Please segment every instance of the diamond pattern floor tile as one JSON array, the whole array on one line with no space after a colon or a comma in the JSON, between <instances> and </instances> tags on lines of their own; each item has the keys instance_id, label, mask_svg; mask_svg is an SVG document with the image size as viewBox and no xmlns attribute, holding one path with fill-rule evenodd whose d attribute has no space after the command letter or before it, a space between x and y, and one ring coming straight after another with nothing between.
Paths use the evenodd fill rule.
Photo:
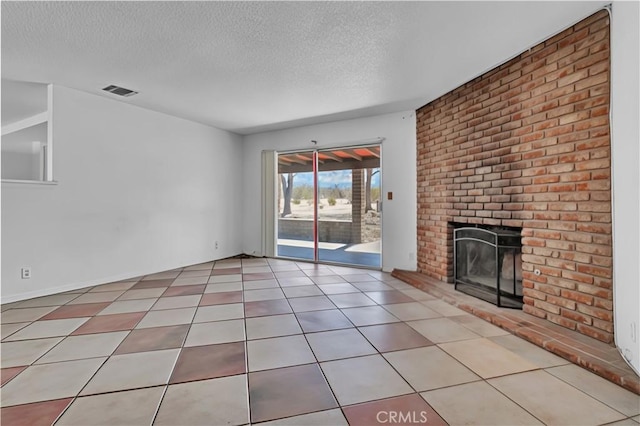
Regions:
<instances>
[{"instance_id":1,"label":"diamond pattern floor tile","mask_svg":"<svg viewBox=\"0 0 640 426\"><path fill-rule=\"evenodd\" d=\"M425 391L480 380L482 379L455 359L436 346L424 347L387 353L383 354L385 358L412 387L418 391Z\"/></svg>"},{"instance_id":2,"label":"diamond pattern floor tile","mask_svg":"<svg viewBox=\"0 0 640 426\"><path fill-rule=\"evenodd\" d=\"M243 303L235 303L233 304L228 304L205 306L198 307L193 321L195 323L205 322L226 320L244 318Z\"/></svg>"},{"instance_id":3,"label":"diamond pattern floor tile","mask_svg":"<svg viewBox=\"0 0 640 426\"><path fill-rule=\"evenodd\" d=\"M245 310L245 315L247 318L281 314L293 312L287 300L280 299L282 300L272 300L253 302L245 302L244 306Z\"/></svg>"},{"instance_id":4,"label":"diamond pattern floor tile","mask_svg":"<svg viewBox=\"0 0 640 426\"><path fill-rule=\"evenodd\" d=\"M304 332L306 333L339 329L354 327L353 324L349 321L347 317L335 308L334 310L330 310L307 312L296 313L296 316Z\"/></svg>"},{"instance_id":5,"label":"diamond pattern floor tile","mask_svg":"<svg viewBox=\"0 0 640 426\"><path fill-rule=\"evenodd\" d=\"M56 424L62 426L81 425L85 426L114 425L142 426L151 424L157 408L164 392L164 387L156 387L81 397L75 399Z\"/></svg>"},{"instance_id":6,"label":"diamond pattern floor tile","mask_svg":"<svg viewBox=\"0 0 640 426\"><path fill-rule=\"evenodd\" d=\"M298 334L303 333L296 318L293 314L284 314L282 315L268 316L253 318L247 318L246 323L247 339L250 340Z\"/></svg>"},{"instance_id":7,"label":"diamond pattern floor tile","mask_svg":"<svg viewBox=\"0 0 640 426\"><path fill-rule=\"evenodd\" d=\"M145 316L145 312L138 312L134 313L130 313L99 316L90 319L70 335L76 335L98 333L118 331L129 330L133 329L140 321Z\"/></svg>"},{"instance_id":8,"label":"diamond pattern floor tile","mask_svg":"<svg viewBox=\"0 0 640 426\"><path fill-rule=\"evenodd\" d=\"M189 329L189 325L177 325L171 326L137 329L133 330L129 334L119 346L115 352L116 355L138 352L143 352L155 350L181 348Z\"/></svg>"},{"instance_id":9,"label":"diamond pattern floor tile","mask_svg":"<svg viewBox=\"0 0 640 426\"><path fill-rule=\"evenodd\" d=\"M72 401L72 398L61 399L2 408L1 410L0 417L3 424L8 425L50 426Z\"/></svg>"},{"instance_id":10,"label":"diamond pattern floor tile","mask_svg":"<svg viewBox=\"0 0 640 426\"><path fill-rule=\"evenodd\" d=\"M310 278L301 276L300 277L280 278L277 280L282 288L290 287L303 286L311 286L315 284Z\"/></svg>"},{"instance_id":11,"label":"diamond pattern floor tile","mask_svg":"<svg viewBox=\"0 0 640 426\"><path fill-rule=\"evenodd\" d=\"M82 294L68 303L69 305L76 304L87 304L107 302L111 302L115 300L121 296L125 292L121 291L111 291L109 292L99 292Z\"/></svg>"},{"instance_id":12,"label":"diamond pattern floor tile","mask_svg":"<svg viewBox=\"0 0 640 426\"><path fill-rule=\"evenodd\" d=\"M163 279L159 280L144 280L137 283L130 288L134 289L138 289L157 288L167 288L173 283L174 279Z\"/></svg>"},{"instance_id":13,"label":"diamond pattern floor tile","mask_svg":"<svg viewBox=\"0 0 640 426\"><path fill-rule=\"evenodd\" d=\"M172 309L183 308L198 306L199 303L202 296L198 294L193 295L189 295L169 297L163 297L158 299L151 309L154 310Z\"/></svg>"},{"instance_id":14,"label":"diamond pattern floor tile","mask_svg":"<svg viewBox=\"0 0 640 426\"><path fill-rule=\"evenodd\" d=\"M31 364L63 340L63 337L50 338L10 342L6 342L2 344L0 353L1 357L1 364L3 369L10 367L27 366Z\"/></svg>"},{"instance_id":15,"label":"diamond pattern floor tile","mask_svg":"<svg viewBox=\"0 0 640 426\"><path fill-rule=\"evenodd\" d=\"M108 283L110 284L99 285L90 290L89 289L89 293L97 292L112 291L125 291L131 289L138 281L122 281L124 282Z\"/></svg>"},{"instance_id":16,"label":"diamond pattern floor tile","mask_svg":"<svg viewBox=\"0 0 640 426\"><path fill-rule=\"evenodd\" d=\"M278 368L302 364L314 363L316 360L305 338L299 335L289 336L249 341L247 343L248 361L249 371L255 371Z\"/></svg>"},{"instance_id":17,"label":"diamond pattern floor tile","mask_svg":"<svg viewBox=\"0 0 640 426\"><path fill-rule=\"evenodd\" d=\"M328 295L335 294L352 293L356 293L361 292L351 284L347 283L338 283L340 284L335 284L317 285L324 293Z\"/></svg>"},{"instance_id":18,"label":"diamond pattern floor tile","mask_svg":"<svg viewBox=\"0 0 640 426\"><path fill-rule=\"evenodd\" d=\"M57 309L57 306L52 306L48 307L25 308L21 309L11 309L4 311L0 314L0 317L2 324L18 323L35 321L39 319L45 315Z\"/></svg>"},{"instance_id":19,"label":"diamond pattern floor tile","mask_svg":"<svg viewBox=\"0 0 640 426\"><path fill-rule=\"evenodd\" d=\"M261 426L329 426L327 425L336 426L348 426L347 420L345 418L340 409L335 409L294 416L276 420L260 423Z\"/></svg>"},{"instance_id":20,"label":"diamond pattern floor tile","mask_svg":"<svg viewBox=\"0 0 640 426\"><path fill-rule=\"evenodd\" d=\"M170 385L163 399L154 425L243 425L249 423L249 413L246 375L237 375L229 377ZM203 397L203 395L210 396L216 397Z\"/></svg>"},{"instance_id":21,"label":"diamond pattern floor tile","mask_svg":"<svg viewBox=\"0 0 640 426\"><path fill-rule=\"evenodd\" d=\"M434 319L427 319L407 322L407 324L430 340L436 343L440 343L471 339L480 337L479 335L447 318L436 318Z\"/></svg>"},{"instance_id":22,"label":"diamond pattern floor tile","mask_svg":"<svg viewBox=\"0 0 640 426\"><path fill-rule=\"evenodd\" d=\"M309 343L319 362L366 355L376 354L376 350L362 335L358 330L349 327L348 329L311 333L306 336Z\"/></svg>"},{"instance_id":23,"label":"diamond pattern floor tile","mask_svg":"<svg viewBox=\"0 0 640 426\"><path fill-rule=\"evenodd\" d=\"M442 317L441 315L418 302L413 302L409 303L389 304L384 306L384 309L388 311L402 321L409 321Z\"/></svg>"},{"instance_id":24,"label":"diamond pattern floor tile","mask_svg":"<svg viewBox=\"0 0 640 426\"><path fill-rule=\"evenodd\" d=\"M465 315L448 317L453 321L464 326L479 335L485 337L491 337L505 335L509 335L510 333L486 321L472 315L469 314Z\"/></svg>"},{"instance_id":25,"label":"diamond pattern floor tile","mask_svg":"<svg viewBox=\"0 0 640 426\"><path fill-rule=\"evenodd\" d=\"M236 320L209 322L193 324L190 329L185 343L185 347L234 342L245 340L245 333L244 320Z\"/></svg>"},{"instance_id":26,"label":"diamond pattern floor tile","mask_svg":"<svg viewBox=\"0 0 640 426\"><path fill-rule=\"evenodd\" d=\"M60 306L65 304L78 297L78 294L54 294L54 295L30 299L20 302L15 306L18 308L49 307L50 306Z\"/></svg>"},{"instance_id":27,"label":"diamond pattern floor tile","mask_svg":"<svg viewBox=\"0 0 640 426\"><path fill-rule=\"evenodd\" d=\"M255 423L339 407L320 369L316 363L286 368L249 373L249 389L251 404L251 421Z\"/></svg>"},{"instance_id":28,"label":"diamond pattern floor tile","mask_svg":"<svg viewBox=\"0 0 640 426\"><path fill-rule=\"evenodd\" d=\"M547 372L581 390L592 397L604 403L627 416L634 416L640 414L640 397L637 395L587 371L573 364L547 369Z\"/></svg>"},{"instance_id":29,"label":"diamond pattern floor tile","mask_svg":"<svg viewBox=\"0 0 640 426\"><path fill-rule=\"evenodd\" d=\"M370 298L379 304L392 304L412 302L415 300L410 297L397 290L393 290L391 291L386 291L368 292L364 293Z\"/></svg>"},{"instance_id":30,"label":"diamond pattern floor tile","mask_svg":"<svg viewBox=\"0 0 640 426\"><path fill-rule=\"evenodd\" d=\"M411 393L414 392L403 378L379 355L369 355L371 356L359 357L321 363L321 367L338 400L341 405L348 405Z\"/></svg>"},{"instance_id":31,"label":"diamond pattern floor tile","mask_svg":"<svg viewBox=\"0 0 640 426\"><path fill-rule=\"evenodd\" d=\"M90 317L95 315L107 307L111 303L92 303L90 304L82 304L62 306L50 313L42 317L41 320L45 320L62 319L71 318Z\"/></svg>"},{"instance_id":32,"label":"diamond pattern floor tile","mask_svg":"<svg viewBox=\"0 0 640 426\"><path fill-rule=\"evenodd\" d=\"M293 298L314 296L325 295L317 286L294 286L292 287L284 287L283 291L286 297L290 299Z\"/></svg>"},{"instance_id":33,"label":"diamond pattern floor tile","mask_svg":"<svg viewBox=\"0 0 640 426\"><path fill-rule=\"evenodd\" d=\"M542 424L533 416L521 407L485 382L475 382L451 387L447 387L420 394L438 413L445 421L452 425L474 424L485 425L502 425L506 426L517 425L538 425ZM567 424L576 425L581 423L577 422L571 422Z\"/></svg>"},{"instance_id":34,"label":"diamond pattern floor tile","mask_svg":"<svg viewBox=\"0 0 640 426\"><path fill-rule=\"evenodd\" d=\"M243 284L244 290L253 290L269 288L278 288L279 286L277 280L273 279L266 279L268 280L263 280L245 281Z\"/></svg>"},{"instance_id":35,"label":"diamond pattern floor tile","mask_svg":"<svg viewBox=\"0 0 640 426\"><path fill-rule=\"evenodd\" d=\"M227 292L209 293L202 296L199 306L205 306L225 304L236 303L242 303L243 299L243 291L235 291L233 292Z\"/></svg>"},{"instance_id":36,"label":"diamond pattern floor tile","mask_svg":"<svg viewBox=\"0 0 640 426\"><path fill-rule=\"evenodd\" d=\"M1 378L1 382L0 386L5 386L3 385L11 380L27 368L27 366L19 366L21 367L16 367L2 368L0 371Z\"/></svg>"},{"instance_id":37,"label":"diamond pattern floor tile","mask_svg":"<svg viewBox=\"0 0 640 426\"><path fill-rule=\"evenodd\" d=\"M266 288L268 289L248 290L244 291L244 301L251 302L268 300L285 299L284 294L280 288Z\"/></svg>"},{"instance_id":38,"label":"diamond pattern floor tile","mask_svg":"<svg viewBox=\"0 0 640 426\"><path fill-rule=\"evenodd\" d=\"M219 269L214 268L211 274L212 276L217 275L230 275L241 274L242 272L242 268L227 268L221 269L223 268L217 268Z\"/></svg>"},{"instance_id":39,"label":"diamond pattern floor tile","mask_svg":"<svg viewBox=\"0 0 640 426\"><path fill-rule=\"evenodd\" d=\"M141 312L146 313L155 303L159 299L153 298L151 299L128 300L122 301L116 301L100 312L99 315L110 315L128 313L132 313Z\"/></svg>"},{"instance_id":40,"label":"diamond pattern floor tile","mask_svg":"<svg viewBox=\"0 0 640 426\"><path fill-rule=\"evenodd\" d=\"M165 291L165 288L149 288L147 289L134 289L126 291L117 299L120 300L130 300L143 299L154 298L162 296Z\"/></svg>"},{"instance_id":41,"label":"diamond pattern floor tile","mask_svg":"<svg viewBox=\"0 0 640 426\"><path fill-rule=\"evenodd\" d=\"M203 294L205 290L206 286L204 283L199 285L192 285L171 287L167 288L162 294L162 297L182 296L187 295L192 295Z\"/></svg>"},{"instance_id":42,"label":"diamond pattern floor tile","mask_svg":"<svg viewBox=\"0 0 640 426\"><path fill-rule=\"evenodd\" d=\"M481 377L488 378L522 372L539 368L528 361L485 338L481 338L440 344L439 347L458 360Z\"/></svg>"},{"instance_id":43,"label":"diamond pattern floor tile","mask_svg":"<svg viewBox=\"0 0 640 426\"><path fill-rule=\"evenodd\" d=\"M232 259L199 264L1 306L2 424L56 425L153 424L305 425L458 424L638 424L640 409L637 396L529 343L381 271L264 258Z\"/></svg>"},{"instance_id":44,"label":"diamond pattern floor tile","mask_svg":"<svg viewBox=\"0 0 640 426\"><path fill-rule=\"evenodd\" d=\"M625 415L609 407L550 374L544 371L534 371L519 374L515 374L490 380L487 382L504 394L544 423L551 425L567 424L594 425L603 424L624 419Z\"/></svg>"},{"instance_id":45,"label":"diamond pattern floor tile","mask_svg":"<svg viewBox=\"0 0 640 426\"><path fill-rule=\"evenodd\" d=\"M367 426L379 424L387 424L411 426L418 424L439 425L444 426L448 425L433 409L424 399L417 394L402 396L348 406L343 409L350 426Z\"/></svg>"},{"instance_id":46,"label":"diamond pattern floor tile","mask_svg":"<svg viewBox=\"0 0 640 426\"><path fill-rule=\"evenodd\" d=\"M170 349L147 352L139 352L113 356L109 358L82 391L80 395L87 395L131 389L162 385L167 383L176 360L180 349Z\"/></svg>"},{"instance_id":47,"label":"diamond pattern floor tile","mask_svg":"<svg viewBox=\"0 0 640 426\"><path fill-rule=\"evenodd\" d=\"M324 296L313 296L309 297L303 297L291 299L289 302L294 312L301 312L323 310L331 309L335 309L336 307L328 297Z\"/></svg>"},{"instance_id":48,"label":"diamond pattern floor tile","mask_svg":"<svg viewBox=\"0 0 640 426\"><path fill-rule=\"evenodd\" d=\"M25 404L36 402L67 398L77 395L83 387L100 367L107 358L94 358L80 360L31 366L22 372L16 377L3 386L1 403L2 407Z\"/></svg>"},{"instance_id":49,"label":"diamond pattern floor tile","mask_svg":"<svg viewBox=\"0 0 640 426\"><path fill-rule=\"evenodd\" d=\"M145 328L175 325L189 324L193 321L197 308L195 307L188 308L182 308L170 310L154 311L148 312L140 322L136 326L136 328Z\"/></svg>"},{"instance_id":50,"label":"diamond pattern floor tile","mask_svg":"<svg viewBox=\"0 0 640 426\"><path fill-rule=\"evenodd\" d=\"M10 336L16 332L30 324L29 322L25 322L21 323L17 323L1 324L0 328L1 332L1 339L4 340L5 338Z\"/></svg>"},{"instance_id":51,"label":"diamond pattern floor tile","mask_svg":"<svg viewBox=\"0 0 640 426\"><path fill-rule=\"evenodd\" d=\"M360 332L374 345L379 352L387 352L426 346L433 345L433 343L418 333L410 327L403 323L394 323L390 324L385 324L362 327L359 328Z\"/></svg>"},{"instance_id":52,"label":"diamond pattern floor tile","mask_svg":"<svg viewBox=\"0 0 640 426\"><path fill-rule=\"evenodd\" d=\"M570 362L533 344L513 335L505 335L488 338L493 342L496 343L539 367L543 368L568 364Z\"/></svg>"},{"instance_id":53,"label":"diamond pattern floor tile","mask_svg":"<svg viewBox=\"0 0 640 426\"><path fill-rule=\"evenodd\" d=\"M58 344L37 361L38 364L74 360L89 358L110 356L124 339L128 335L128 331L121 331L119 332L103 333L73 336L67 337Z\"/></svg>"},{"instance_id":54,"label":"diamond pattern floor tile","mask_svg":"<svg viewBox=\"0 0 640 426\"><path fill-rule=\"evenodd\" d=\"M70 318L68 319L61 319L41 321L40 320L32 323L9 337L4 340L6 341L10 341L45 338L52 337L65 336L72 333L90 319L88 318Z\"/></svg>"},{"instance_id":55,"label":"diamond pattern floor tile","mask_svg":"<svg viewBox=\"0 0 640 426\"><path fill-rule=\"evenodd\" d=\"M338 275L327 275L325 276L321 276L313 277L312 280L315 284L321 285L322 284L330 284L345 283L346 281L345 279Z\"/></svg>"},{"instance_id":56,"label":"diamond pattern floor tile","mask_svg":"<svg viewBox=\"0 0 640 426\"><path fill-rule=\"evenodd\" d=\"M362 326L387 323L400 322L397 318L380 306L366 306L362 307L343 309L343 313L357 326Z\"/></svg>"},{"instance_id":57,"label":"diamond pattern floor tile","mask_svg":"<svg viewBox=\"0 0 640 426\"><path fill-rule=\"evenodd\" d=\"M236 291L243 291L243 282L228 282L230 283L225 283L207 284L204 294L213 293L225 292Z\"/></svg>"},{"instance_id":58,"label":"diamond pattern floor tile","mask_svg":"<svg viewBox=\"0 0 640 426\"><path fill-rule=\"evenodd\" d=\"M244 342L235 342L233 343L188 347L182 349L170 380L172 384L176 383L200 380L209 379L246 373L245 346Z\"/></svg>"},{"instance_id":59,"label":"diamond pattern floor tile","mask_svg":"<svg viewBox=\"0 0 640 426\"><path fill-rule=\"evenodd\" d=\"M372 306L377 304L375 302L364 294L360 293L346 293L344 294L337 294L329 295L329 299L339 308L349 308L367 306Z\"/></svg>"}]
</instances>

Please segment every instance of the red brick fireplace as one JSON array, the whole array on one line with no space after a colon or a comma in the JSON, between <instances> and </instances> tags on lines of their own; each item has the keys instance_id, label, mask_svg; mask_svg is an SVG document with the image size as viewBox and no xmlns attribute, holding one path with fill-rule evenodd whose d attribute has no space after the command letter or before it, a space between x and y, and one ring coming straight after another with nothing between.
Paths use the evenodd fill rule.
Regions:
<instances>
[{"instance_id":1,"label":"red brick fireplace","mask_svg":"<svg viewBox=\"0 0 640 426\"><path fill-rule=\"evenodd\" d=\"M609 17L607 11L601 11L513 59L417 110L418 227L418 268L421 273L451 283L453 275L453 229L455 224L474 224L522 228L523 311L608 343L613 341L611 192L609 113Z\"/></svg>"}]
</instances>

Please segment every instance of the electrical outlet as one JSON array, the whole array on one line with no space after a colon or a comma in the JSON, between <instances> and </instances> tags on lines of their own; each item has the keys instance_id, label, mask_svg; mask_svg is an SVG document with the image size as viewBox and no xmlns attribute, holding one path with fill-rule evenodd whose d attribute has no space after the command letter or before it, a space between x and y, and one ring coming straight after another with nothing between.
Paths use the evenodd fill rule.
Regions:
<instances>
[{"instance_id":1,"label":"electrical outlet","mask_svg":"<svg viewBox=\"0 0 640 426\"><path fill-rule=\"evenodd\" d=\"M29 267L25 267L21 268L21 278L24 279L30 279L31 277L31 268Z\"/></svg>"},{"instance_id":2,"label":"electrical outlet","mask_svg":"<svg viewBox=\"0 0 640 426\"><path fill-rule=\"evenodd\" d=\"M219 248L219 244L218 241L215 241L215 249L217 250Z\"/></svg>"}]
</instances>

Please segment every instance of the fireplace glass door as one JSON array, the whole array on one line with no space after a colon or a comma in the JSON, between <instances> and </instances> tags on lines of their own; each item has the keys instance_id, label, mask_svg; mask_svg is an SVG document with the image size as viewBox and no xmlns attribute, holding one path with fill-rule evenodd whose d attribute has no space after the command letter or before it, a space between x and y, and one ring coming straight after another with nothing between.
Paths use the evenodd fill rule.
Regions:
<instances>
[{"instance_id":1,"label":"fireplace glass door","mask_svg":"<svg viewBox=\"0 0 640 426\"><path fill-rule=\"evenodd\" d=\"M522 270L521 237L519 232L503 229L459 228L454 230L454 257L455 289L502 307L521 308L523 296L522 289Z\"/></svg>"}]
</instances>

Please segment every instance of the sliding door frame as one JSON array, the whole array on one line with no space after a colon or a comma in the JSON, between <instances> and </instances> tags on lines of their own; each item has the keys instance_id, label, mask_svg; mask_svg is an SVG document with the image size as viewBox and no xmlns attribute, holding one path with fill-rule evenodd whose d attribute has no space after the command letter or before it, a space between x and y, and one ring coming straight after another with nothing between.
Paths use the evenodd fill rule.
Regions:
<instances>
[{"instance_id":1,"label":"sliding door frame","mask_svg":"<svg viewBox=\"0 0 640 426\"><path fill-rule=\"evenodd\" d=\"M314 206L313 219L313 259L298 258L278 255L278 232L279 208L278 203L274 200L272 204L273 208L273 216L275 220L274 233L272 240L274 244L273 250L275 258L319 264L329 264L375 270L382 270L384 249L383 248L383 208L380 209L380 264L378 267L325 260L319 260L319 218L318 205L319 197L318 176L319 172L318 163L318 154L323 151L338 150L350 150L377 146L380 150L380 162L379 166L380 172L380 206L384 205L383 198L383 169L382 165L383 149L382 143L385 138L377 138L370 141L363 141L353 144L339 144L308 149L303 148L290 150L274 151L274 161L275 165L274 176L272 182L278 183L278 159L280 155L303 153L313 152L313 159L312 163L313 175L314 195L313 202ZM277 189L273 197L277 197Z\"/></svg>"}]
</instances>

